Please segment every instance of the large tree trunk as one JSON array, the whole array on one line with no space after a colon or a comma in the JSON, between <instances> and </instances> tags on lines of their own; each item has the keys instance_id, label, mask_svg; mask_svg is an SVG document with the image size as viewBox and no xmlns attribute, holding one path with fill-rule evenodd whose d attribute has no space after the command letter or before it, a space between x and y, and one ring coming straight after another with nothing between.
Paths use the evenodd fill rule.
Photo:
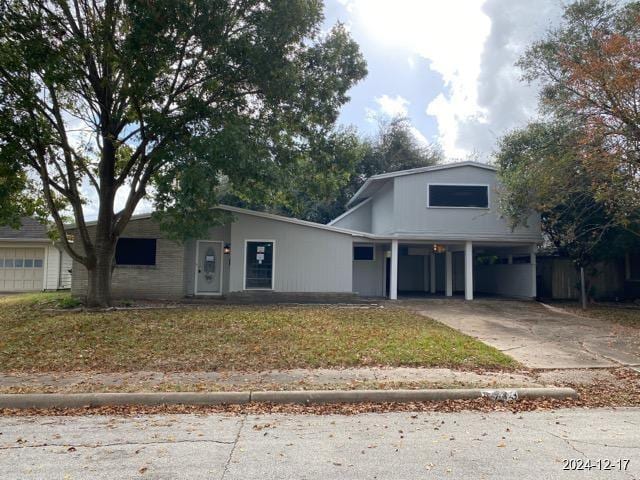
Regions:
<instances>
[{"instance_id":1,"label":"large tree trunk","mask_svg":"<svg viewBox=\"0 0 640 480\"><path fill-rule=\"evenodd\" d=\"M107 263L98 261L93 268L87 268L88 280L86 303L87 306L92 308L99 307L106 307L111 305L111 287L112 273L111 260Z\"/></svg>"},{"instance_id":2,"label":"large tree trunk","mask_svg":"<svg viewBox=\"0 0 640 480\"><path fill-rule=\"evenodd\" d=\"M88 278L88 283L86 303L88 307L106 307L111 305L112 297L111 293L112 289L111 285L113 268L113 259L115 251L115 245L111 240L109 235L105 235L103 229L97 228L96 237L101 236L104 238L96 238L95 243L95 261L90 264L87 268Z\"/></svg>"}]
</instances>

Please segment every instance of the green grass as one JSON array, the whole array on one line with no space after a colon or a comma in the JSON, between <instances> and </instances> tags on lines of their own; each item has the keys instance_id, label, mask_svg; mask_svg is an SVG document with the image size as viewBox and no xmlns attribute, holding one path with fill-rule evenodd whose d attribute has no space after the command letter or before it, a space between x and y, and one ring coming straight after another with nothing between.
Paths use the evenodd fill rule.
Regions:
<instances>
[{"instance_id":1,"label":"green grass","mask_svg":"<svg viewBox=\"0 0 640 480\"><path fill-rule=\"evenodd\" d=\"M163 371L225 370L252 370L380 365L496 369L516 367L515 361L497 350L430 319L402 309L259 306L220 306L98 312L72 311L52 311L55 306L69 302L59 293L0 297L0 371L68 371L72 370L109 372L146 370Z\"/></svg>"},{"instance_id":2,"label":"green grass","mask_svg":"<svg viewBox=\"0 0 640 480\"><path fill-rule=\"evenodd\" d=\"M583 310L578 302L554 302L554 304L575 314L588 317L601 319L617 323L628 326L640 328L640 307L636 307L628 305L623 305L617 306L609 304L589 304L587 309Z\"/></svg>"}]
</instances>

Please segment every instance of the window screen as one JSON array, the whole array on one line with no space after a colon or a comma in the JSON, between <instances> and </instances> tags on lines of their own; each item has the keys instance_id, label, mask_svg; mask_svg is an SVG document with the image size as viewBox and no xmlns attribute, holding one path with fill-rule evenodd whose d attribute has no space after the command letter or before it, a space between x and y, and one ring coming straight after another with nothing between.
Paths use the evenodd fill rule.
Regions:
<instances>
[{"instance_id":1,"label":"window screen","mask_svg":"<svg viewBox=\"0 0 640 480\"><path fill-rule=\"evenodd\" d=\"M353 260L374 260L374 246L354 246L353 251Z\"/></svg>"},{"instance_id":2,"label":"window screen","mask_svg":"<svg viewBox=\"0 0 640 480\"><path fill-rule=\"evenodd\" d=\"M136 238L120 238L117 243L115 257L116 265L156 265L156 239Z\"/></svg>"},{"instance_id":3,"label":"window screen","mask_svg":"<svg viewBox=\"0 0 640 480\"><path fill-rule=\"evenodd\" d=\"M273 289L273 253L274 249L273 242L255 241L248 241L246 245L246 262L245 289Z\"/></svg>"},{"instance_id":4,"label":"window screen","mask_svg":"<svg viewBox=\"0 0 640 480\"><path fill-rule=\"evenodd\" d=\"M488 208L488 186L458 185L429 185L429 206L434 207L471 207Z\"/></svg>"}]
</instances>

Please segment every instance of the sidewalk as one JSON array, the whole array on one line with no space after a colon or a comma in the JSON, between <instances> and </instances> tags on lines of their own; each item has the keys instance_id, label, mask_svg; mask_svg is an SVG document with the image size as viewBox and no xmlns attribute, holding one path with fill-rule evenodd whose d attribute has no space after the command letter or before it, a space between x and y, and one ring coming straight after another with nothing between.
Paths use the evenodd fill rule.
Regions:
<instances>
[{"instance_id":1,"label":"sidewalk","mask_svg":"<svg viewBox=\"0 0 640 480\"><path fill-rule=\"evenodd\" d=\"M607 370L561 370L545 372L484 372L460 371L443 368L373 368L322 369L303 369L257 372L144 372L101 373L81 372L42 373L0 373L0 393L29 393L33 392L54 393L109 392L202 391L285 390L428 388L507 388L551 386L567 382L576 383L591 383L613 379L612 373Z\"/></svg>"}]
</instances>

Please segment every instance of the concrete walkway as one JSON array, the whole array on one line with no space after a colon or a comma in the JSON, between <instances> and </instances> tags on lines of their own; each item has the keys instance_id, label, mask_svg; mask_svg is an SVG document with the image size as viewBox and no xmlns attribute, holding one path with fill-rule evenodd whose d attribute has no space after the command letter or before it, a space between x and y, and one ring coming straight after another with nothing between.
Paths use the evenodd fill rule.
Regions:
<instances>
[{"instance_id":1,"label":"concrete walkway","mask_svg":"<svg viewBox=\"0 0 640 480\"><path fill-rule=\"evenodd\" d=\"M439 321L501 350L528 367L541 369L590 368L640 365L640 330L629 326L623 326L608 321L577 316L554 308L549 308L537 302L491 299L480 299L469 302L456 299L429 299L421 301L411 300L401 301L399 304Z\"/></svg>"},{"instance_id":2,"label":"concrete walkway","mask_svg":"<svg viewBox=\"0 0 640 480\"><path fill-rule=\"evenodd\" d=\"M137 478L164 479L317 479L509 479L631 479L640 477L638 409L580 409L513 414L509 412L415 413L366 414L349 416L337 415L176 415L52 417L0 417L0 469L3 478L36 479L50 478L90 479ZM601 467L613 466L612 471L563 469L569 459L589 460L595 464L601 458Z\"/></svg>"}]
</instances>

